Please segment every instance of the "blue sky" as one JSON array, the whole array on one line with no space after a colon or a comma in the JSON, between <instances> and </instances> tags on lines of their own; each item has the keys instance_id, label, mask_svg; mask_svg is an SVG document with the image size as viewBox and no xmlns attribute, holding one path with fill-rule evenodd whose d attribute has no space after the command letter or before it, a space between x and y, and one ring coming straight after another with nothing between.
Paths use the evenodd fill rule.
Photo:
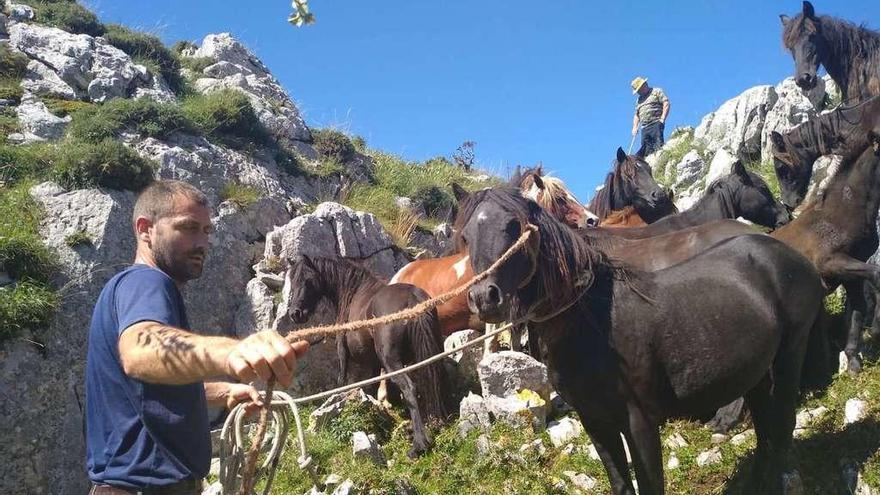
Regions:
<instances>
[{"instance_id":1,"label":"blue sky","mask_svg":"<svg viewBox=\"0 0 880 495\"><path fill-rule=\"evenodd\" d=\"M415 160L450 154L465 140L475 141L478 165L501 175L516 165L540 163L564 180L582 201L587 200L608 169L617 146L628 147L634 99L628 81L641 74L666 91L673 105L666 132L680 125L697 125L701 117L750 86L776 83L793 72L793 61L781 44L780 13L796 14L802 2L739 1L591 2L571 0L546 2L506 1L309 1L318 23L298 29L285 22L291 6L289 0L91 0L86 2L106 22L117 22L156 33L170 44L182 38L198 42L208 33L230 31L264 61L296 101L310 127L334 126L364 136L370 145ZM880 13L869 0L813 1L817 11L880 28Z\"/></svg>"}]
</instances>

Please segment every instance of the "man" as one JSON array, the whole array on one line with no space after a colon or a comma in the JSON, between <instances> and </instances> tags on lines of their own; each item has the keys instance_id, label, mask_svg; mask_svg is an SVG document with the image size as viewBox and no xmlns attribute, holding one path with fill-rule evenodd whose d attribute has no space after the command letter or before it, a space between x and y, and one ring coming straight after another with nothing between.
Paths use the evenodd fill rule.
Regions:
<instances>
[{"instance_id":1,"label":"man","mask_svg":"<svg viewBox=\"0 0 880 495\"><path fill-rule=\"evenodd\" d=\"M207 404L230 407L247 400L259 404L259 394L250 384L204 381L230 376L244 382L275 377L282 386L290 386L297 359L309 347L306 342L289 343L276 332L259 332L242 340L191 333L180 291L185 282L200 277L213 228L207 197L192 186L180 181L158 181L147 187L136 202L132 219L138 246L134 264L111 279L104 288L95 307L89 332L86 374L86 442L88 474L93 484L91 495L141 494L148 495L196 494L201 492L201 480L209 470L211 449Z\"/></svg>"},{"instance_id":2,"label":"man","mask_svg":"<svg viewBox=\"0 0 880 495\"><path fill-rule=\"evenodd\" d=\"M637 155L644 157L660 149L664 143L664 129L670 106L669 100L662 89L649 87L647 78L637 77L630 83L634 94L638 94L635 114L633 119L632 136L635 137L641 123L642 141Z\"/></svg>"}]
</instances>

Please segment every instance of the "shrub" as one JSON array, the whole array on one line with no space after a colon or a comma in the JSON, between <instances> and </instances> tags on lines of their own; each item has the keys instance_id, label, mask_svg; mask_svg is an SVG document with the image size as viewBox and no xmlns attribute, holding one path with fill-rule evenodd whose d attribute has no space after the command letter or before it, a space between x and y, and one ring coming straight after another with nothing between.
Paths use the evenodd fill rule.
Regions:
<instances>
[{"instance_id":1,"label":"shrub","mask_svg":"<svg viewBox=\"0 0 880 495\"><path fill-rule=\"evenodd\" d=\"M750 162L745 164L746 169L756 173L764 179L774 197L779 198L781 197L781 193L779 183L772 160L768 160L766 161L760 161Z\"/></svg>"},{"instance_id":2,"label":"shrub","mask_svg":"<svg viewBox=\"0 0 880 495\"><path fill-rule=\"evenodd\" d=\"M0 144L0 182L8 186L16 183L28 177L38 178L47 176L52 166L54 157L54 149L53 145L42 143L34 143L34 144L15 146Z\"/></svg>"},{"instance_id":3,"label":"shrub","mask_svg":"<svg viewBox=\"0 0 880 495\"><path fill-rule=\"evenodd\" d=\"M33 331L48 326L58 306L58 297L56 292L46 285L27 280L8 286L0 287L0 342L4 342L16 336L22 331Z\"/></svg>"},{"instance_id":4,"label":"shrub","mask_svg":"<svg viewBox=\"0 0 880 495\"><path fill-rule=\"evenodd\" d=\"M67 189L78 189L98 186L121 190L140 190L152 181L155 167L152 162L140 156L134 151L117 141L110 139L106 139L98 143L76 142L68 141L63 147L64 152L59 154L56 165L52 172L53 179Z\"/></svg>"},{"instance_id":5,"label":"shrub","mask_svg":"<svg viewBox=\"0 0 880 495\"><path fill-rule=\"evenodd\" d=\"M391 435L394 424L393 418L382 410L374 407L368 403L361 404L351 400L343 409L337 417L330 421L326 427L329 434L338 440L344 442L350 441L352 434L358 431L369 432L376 435L377 440L381 443L387 442Z\"/></svg>"},{"instance_id":6,"label":"shrub","mask_svg":"<svg viewBox=\"0 0 880 495\"><path fill-rule=\"evenodd\" d=\"M147 63L154 73L158 73L175 93L180 93L183 86L180 71L181 66L180 62L173 52L165 46L159 38L150 34L138 32L117 24L107 24L105 28L104 38L112 45L118 48L137 60Z\"/></svg>"},{"instance_id":7,"label":"shrub","mask_svg":"<svg viewBox=\"0 0 880 495\"><path fill-rule=\"evenodd\" d=\"M0 146L2 146L6 141L8 135L20 131L20 125L15 111L10 108L0 108Z\"/></svg>"},{"instance_id":8,"label":"shrub","mask_svg":"<svg viewBox=\"0 0 880 495\"><path fill-rule=\"evenodd\" d=\"M279 146L275 153L274 158L277 164L281 170L291 175L296 176L302 175L302 169L301 160L295 151L288 149L283 146Z\"/></svg>"},{"instance_id":9,"label":"shrub","mask_svg":"<svg viewBox=\"0 0 880 495\"><path fill-rule=\"evenodd\" d=\"M47 107L50 112L59 117L65 117L85 108L90 108L95 106L95 104L78 100L69 100L52 97L42 97L41 100Z\"/></svg>"},{"instance_id":10,"label":"shrub","mask_svg":"<svg viewBox=\"0 0 880 495\"><path fill-rule=\"evenodd\" d=\"M438 186L432 185L417 191L412 198L422 203L427 216L432 218L448 220L456 205L456 201L452 194L445 191Z\"/></svg>"},{"instance_id":11,"label":"shrub","mask_svg":"<svg viewBox=\"0 0 880 495\"><path fill-rule=\"evenodd\" d=\"M188 40L181 40L176 42L172 45L171 49L174 53L178 55L182 55L183 51L189 49L194 50L198 48L196 44Z\"/></svg>"},{"instance_id":12,"label":"shrub","mask_svg":"<svg viewBox=\"0 0 880 495\"><path fill-rule=\"evenodd\" d=\"M20 0L19 3L23 3L33 7L35 14L35 21L41 24L59 28L75 34L87 34L93 36L101 36L104 32L104 27L93 13L74 1L56 0Z\"/></svg>"},{"instance_id":13,"label":"shrub","mask_svg":"<svg viewBox=\"0 0 880 495\"><path fill-rule=\"evenodd\" d=\"M356 150L350 139L343 133L339 131L331 129L320 129L311 131L313 139L313 145L320 157L326 160L332 160L338 163L343 164L353 158Z\"/></svg>"},{"instance_id":14,"label":"shrub","mask_svg":"<svg viewBox=\"0 0 880 495\"><path fill-rule=\"evenodd\" d=\"M23 91L20 86L20 82L25 73L28 62L28 58L24 55L10 50L6 44L0 44L0 99L7 99L12 100L17 103L20 102Z\"/></svg>"},{"instance_id":15,"label":"shrub","mask_svg":"<svg viewBox=\"0 0 880 495\"><path fill-rule=\"evenodd\" d=\"M110 138L117 138L124 130L131 130L145 136L164 138L177 131L199 134L199 131L176 104L162 104L146 97L134 100L117 98L100 105L84 108L74 114L68 129L69 135L75 139L95 143Z\"/></svg>"},{"instance_id":16,"label":"shrub","mask_svg":"<svg viewBox=\"0 0 880 495\"><path fill-rule=\"evenodd\" d=\"M241 209L246 208L259 200L262 194L259 190L251 186L245 185L235 182L231 182L224 185L219 194L221 201L229 201Z\"/></svg>"},{"instance_id":17,"label":"shrub","mask_svg":"<svg viewBox=\"0 0 880 495\"><path fill-rule=\"evenodd\" d=\"M365 138L359 135L355 135L350 138L351 142L357 151L361 153L365 153L367 146Z\"/></svg>"},{"instance_id":18,"label":"shrub","mask_svg":"<svg viewBox=\"0 0 880 495\"><path fill-rule=\"evenodd\" d=\"M251 148L255 145L272 145L272 139L257 117L246 95L239 91L231 89L226 89L208 94L200 94L191 96L182 101L181 106L182 113L209 138L225 145L238 149Z\"/></svg>"},{"instance_id":19,"label":"shrub","mask_svg":"<svg viewBox=\"0 0 880 495\"><path fill-rule=\"evenodd\" d=\"M181 57L180 62L181 66L188 69L197 74L201 74L205 68L216 63L216 59L209 57Z\"/></svg>"}]
</instances>

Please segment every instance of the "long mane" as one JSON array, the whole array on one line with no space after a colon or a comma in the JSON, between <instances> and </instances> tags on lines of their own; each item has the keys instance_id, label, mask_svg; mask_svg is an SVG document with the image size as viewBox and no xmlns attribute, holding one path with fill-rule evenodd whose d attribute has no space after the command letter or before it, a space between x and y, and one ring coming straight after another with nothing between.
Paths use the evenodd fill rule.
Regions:
<instances>
[{"instance_id":1,"label":"long mane","mask_svg":"<svg viewBox=\"0 0 880 495\"><path fill-rule=\"evenodd\" d=\"M816 116L782 134L786 149L795 155L800 163L811 163L819 156L834 154L853 157L862 151L867 142L867 133L876 122L880 122L880 94L857 104L839 107L830 112Z\"/></svg>"},{"instance_id":2,"label":"long mane","mask_svg":"<svg viewBox=\"0 0 880 495\"><path fill-rule=\"evenodd\" d=\"M625 185L633 182L636 172L636 166L635 162L636 158L629 156L623 162L619 162L615 159L612 164L612 171L607 175L603 186L597 191L587 207L588 210L597 215L600 221L605 219L614 211L630 205L632 198L627 198L625 192L627 189Z\"/></svg>"}]
</instances>

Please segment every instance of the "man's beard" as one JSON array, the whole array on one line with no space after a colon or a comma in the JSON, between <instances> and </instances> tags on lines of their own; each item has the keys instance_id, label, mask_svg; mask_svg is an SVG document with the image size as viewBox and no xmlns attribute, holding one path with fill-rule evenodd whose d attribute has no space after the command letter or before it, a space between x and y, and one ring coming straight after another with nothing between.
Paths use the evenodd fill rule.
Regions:
<instances>
[{"instance_id":1,"label":"man's beard","mask_svg":"<svg viewBox=\"0 0 880 495\"><path fill-rule=\"evenodd\" d=\"M173 279L180 283L199 278L201 275L206 257L206 250L202 248L197 248L184 253L174 253L166 244L153 242L153 254L157 267ZM202 263L198 263L190 257L197 255L202 255Z\"/></svg>"}]
</instances>

